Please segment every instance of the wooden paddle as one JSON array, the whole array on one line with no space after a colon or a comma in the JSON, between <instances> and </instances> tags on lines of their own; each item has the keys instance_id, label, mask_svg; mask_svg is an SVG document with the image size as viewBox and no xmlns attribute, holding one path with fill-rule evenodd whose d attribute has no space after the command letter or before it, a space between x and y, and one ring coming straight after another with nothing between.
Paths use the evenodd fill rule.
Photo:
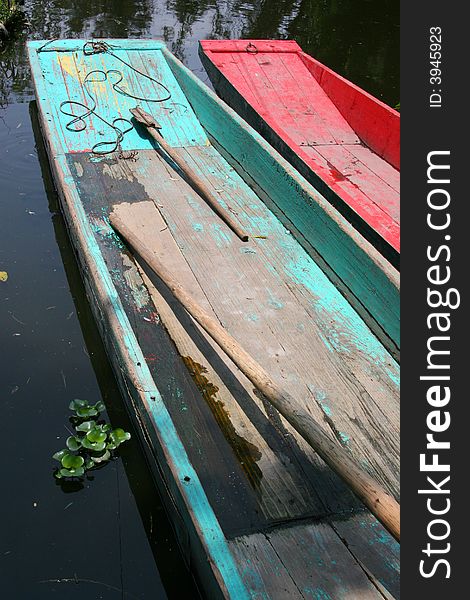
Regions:
<instances>
[{"instance_id":1,"label":"wooden paddle","mask_svg":"<svg viewBox=\"0 0 470 600\"><path fill-rule=\"evenodd\" d=\"M111 224L127 242L145 261L164 283L186 310L214 340L265 397L321 457L348 485L355 494L383 524L396 539L400 539L400 505L377 482L357 465L347 452L327 435L313 417L297 404L295 400L273 380L270 376L241 346L223 327L204 311L180 285L170 272L159 260L157 254L142 242L139 237L117 214L111 213L110 218Z\"/></svg>"},{"instance_id":2,"label":"wooden paddle","mask_svg":"<svg viewBox=\"0 0 470 600\"><path fill-rule=\"evenodd\" d=\"M214 211L232 230L242 241L247 242L249 237L220 205L207 186L199 177L176 152L164 139L159 132L161 127L152 116L141 108L137 106L130 111L136 120L141 124L145 126L148 132L184 174L193 188L206 202Z\"/></svg>"}]
</instances>

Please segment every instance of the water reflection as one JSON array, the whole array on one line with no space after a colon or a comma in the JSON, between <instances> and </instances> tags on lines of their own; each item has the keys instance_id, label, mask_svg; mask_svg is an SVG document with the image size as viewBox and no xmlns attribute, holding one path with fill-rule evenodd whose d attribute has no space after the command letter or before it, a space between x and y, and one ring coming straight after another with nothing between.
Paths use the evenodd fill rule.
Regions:
<instances>
[{"instance_id":1,"label":"water reflection","mask_svg":"<svg viewBox=\"0 0 470 600\"><path fill-rule=\"evenodd\" d=\"M219 39L240 37L253 38L296 39L305 51L392 105L399 101L399 4L398 0L384 0L379 3L368 0L180 0L46 0L42 2L26 0L24 8L30 22L28 37L36 39L48 39L60 37L123 37L155 37L163 39L172 51L192 69L201 74L202 70L197 53L197 40L205 38ZM29 98L32 92L26 61L24 37L3 49L0 54L0 101L4 106L11 94L20 98Z\"/></svg>"}]
</instances>

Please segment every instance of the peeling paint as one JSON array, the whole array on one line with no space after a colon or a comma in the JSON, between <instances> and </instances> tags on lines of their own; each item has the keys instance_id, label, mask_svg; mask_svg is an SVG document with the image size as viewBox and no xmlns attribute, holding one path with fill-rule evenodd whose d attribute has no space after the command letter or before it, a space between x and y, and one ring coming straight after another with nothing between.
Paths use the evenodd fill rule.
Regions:
<instances>
[{"instance_id":1,"label":"peeling paint","mask_svg":"<svg viewBox=\"0 0 470 600\"><path fill-rule=\"evenodd\" d=\"M141 310L150 303L150 296L134 262L130 258L127 254L121 254L123 262L123 266L127 267L124 271L124 278L131 292L138 309Z\"/></svg>"}]
</instances>

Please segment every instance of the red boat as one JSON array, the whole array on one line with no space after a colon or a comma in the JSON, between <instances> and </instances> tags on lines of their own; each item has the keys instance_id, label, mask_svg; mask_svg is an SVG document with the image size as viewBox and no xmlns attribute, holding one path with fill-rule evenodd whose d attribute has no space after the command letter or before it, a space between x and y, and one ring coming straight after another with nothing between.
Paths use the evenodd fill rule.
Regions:
<instances>
[{"instance_id":1,"label":"red boat","mask_svg":"<svg viewBox=\"0 0 470 600\"><path fill-rule=\"evenodd\" d=\"M199 42L201 59L218 94L262 135L307 179L391 262L398 267L400 246L399 204L400 118L399 113L306 54L295 41L239 40L207 40Z\"/></svg>"}]
</instances>

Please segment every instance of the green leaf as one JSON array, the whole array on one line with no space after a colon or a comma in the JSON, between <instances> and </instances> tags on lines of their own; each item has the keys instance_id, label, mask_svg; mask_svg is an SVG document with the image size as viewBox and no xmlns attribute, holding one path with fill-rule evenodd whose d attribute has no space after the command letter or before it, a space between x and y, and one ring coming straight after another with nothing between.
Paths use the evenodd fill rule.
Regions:
<instances>
[{"instance_id":1,"label":"green leaf","mask_svg":"<svg viewBox=\"0 0 470 600\"><path fill-rule=\"evenodd\" d=\"M79 399L75 399L71 401L69 405L69 409L75 411L79 409L80 408L88 407L89 405L87 401Z\"/></svg>"},{"instance_id":2,"label":"green leaf","mask_svg":"<svg viewBox=\"0 0 470 600\"><path fill-rule=\"evenodd\" d=\"M81 467L84 463L84 458L81 456L68 453L62 457L61 462L62 466L66 469L77 469Z\"/></svg>"},{"instance_id":3,"label":"green leaf","mask_svg":"<svg viewBox=\"0 0 470 600\"><path fill-rule=\"evenodd\" d=\"M126 432L121 428L115 428L109 435L110 441L117 446L118 446L131 438L131 434L127 432Z\"/></svg>"},{"instance_id":4,"label":"green leaf","mask_svg":"<svg viewBox=\"0 0 470 600\"><path fill-rule=\"evenodd\" d=\"M98 401L94 406L94 408L98 411L96 412L101 412L105 410L105 405L102 401Z\"/></svg>"},{"instance_id":5,"label":"green leaf","mask_svg":"<svg viewBox=\"0 0 470 600\"><path fill-rule=\"evenodd\" d=\"M75 427L75 428L77 432L88 432L96 426L95 421L86 421Z\"/></svg>"},{"instance_id":6,"label":"green leaf","mask_svg":"<svg viewBox=\"0 0 470 600\"><path fill-rule=\"evenodd\" d=\"M100 428L101 427L95 427L86 434L86 437L88 441L93 442L103 442L106 440L107 436L106 432L102 432Z\"/></svg>"},{"instance_id":7,"label":"green leaf","mask_svg":"<svg viewBox=\"0 0 470 600\"><path fill-rule=\"evenodd\" d=\"M109 460L111 456L110 452L107 449L101 456L93 457L91 457L91 460L95 463L101 463Z\"/></svg>"},{"instance_id":8,"label":"green leaf","mask_svg":"<svg viewBox=\"0 0 470 600\"><path fill-rule=\"evenodd\" d=\"M90 450L97 452L100 452L105 449L106 445L104 441L102 442L92 442L85 437L82 441L82 446L87 449Z\"/></svg>"},{"instance_id":9,"label":"green leaf","mask_svg":"<svg viewBox=\"0 0 470 600\"><path fill-rule=\"evenodd\" d=\"M68 449L72 451L76 451L81 447L81 443L79 439L75 436L71 436L67 438L66 443Z\"/></svg>"},{"instance_id":10,"label":"green leaf","mask_svg":"<svg viewBox=\"0 0 470 600\"><path fill-rule=\"evenodd\" d=\"M94 461L90 458L87 458L85 462L85 469L87 470L92 469L95 465Z\"/></svg>"},{"instance_id":11,"label":"green leaf","mask_svg":"<svg viewBox=\"0 0 470 600\"><path fill-rule=\"evenodd\" d=\"M54 454L52 457L54 459L58 461L61 461L62 457L69 452L68 451L67 449L62 449Z\"/></svg>"},{"instance_id":12,"label":"green leaf","mask_svg":"<svg viewBox=\"0 0 470 600\"><path fill-rule=\"evenodd\" d=\"M59 472L62 478L63 477L80 477L84 475L84 471L83 467L79 467L77 468L69 468L71 469L62 468Z\"/></svg>"},{"instance_id":13,"label":"green leaf","mask_svg":"<svg viewBox=\"0 0 470 600\"><path fill-rule=\"evenodd\" d=\"M93 407L80 407L82 408L77 408L75 411L77 415L81 418L86 418L96 416L98 415L98 411Z\"/></svg>"}]
</instances>

